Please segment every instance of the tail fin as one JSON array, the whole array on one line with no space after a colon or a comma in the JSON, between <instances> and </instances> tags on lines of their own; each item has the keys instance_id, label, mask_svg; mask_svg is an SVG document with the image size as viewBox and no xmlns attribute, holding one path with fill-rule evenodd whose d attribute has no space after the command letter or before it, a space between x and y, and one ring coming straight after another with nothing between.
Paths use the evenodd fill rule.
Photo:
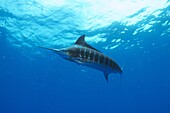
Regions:
<instances>
[{"instance_id":1,"label":"tail fin","mask_svg":"<svg viewBox=\"0 0 170 113\"><path fill-rule=\"evenodd\" d=\"M120 89L122 85L122 73L120 73ZM107 82L108 82L108 76L109 74L104 72L104 75Z\"/></svg>"},{"instance_id":2,"label":"tail fin","mask_svg":"<svg viewBox=\"0 0 170 113\"><path fill-rule=\"evenodd\" d=\"M109 74L105 72L104 71L104 75L107 82L108 82L108 76Z\"/></svg>"},{"instance_id":3,"label":"tail fin","mask_svg":"<svg viewBox=\"0 0 170 113\"><path fill-rule=\"evenodd\" d=\"M120 77L120 89L122 86L122 77L123 71L123 67L121 68Z\"/></svg>"},{"instance_id":4,"label":"tail fin","mask_svg":"<svg viewBox=\"0 0 170 113\"><path fill-rule=\"evenodd\" d=\"M120 80L119 83L120 81L119 85L121 89L122 86L122 73L120 73Z\"/></svg>"}]
</instances>

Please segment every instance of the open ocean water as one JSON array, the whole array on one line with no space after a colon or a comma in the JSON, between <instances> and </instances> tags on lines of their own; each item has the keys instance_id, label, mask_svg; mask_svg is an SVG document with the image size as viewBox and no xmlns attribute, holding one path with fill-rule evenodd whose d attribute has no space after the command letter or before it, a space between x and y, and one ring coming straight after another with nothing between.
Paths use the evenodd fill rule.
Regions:
<instances>
[{"instance_id":1,"label":"open ocean water","mask_svg":"<svg viewBox=\"0 0 170 113\"><path fill-rule=\"evenodd\" d=\"M170 113L170 0L156 0L154 1L144 0L59 0L0 0L0 113ZM37 46L43 46L55 48L61 48L71 46L82 34L86 34L86 39L87 43L114 59L123 69L122 79L120 87L120 74L111 74L107 84L102 72L64 60L55 53L41 49Z\"/></svg>"}]
</instances>

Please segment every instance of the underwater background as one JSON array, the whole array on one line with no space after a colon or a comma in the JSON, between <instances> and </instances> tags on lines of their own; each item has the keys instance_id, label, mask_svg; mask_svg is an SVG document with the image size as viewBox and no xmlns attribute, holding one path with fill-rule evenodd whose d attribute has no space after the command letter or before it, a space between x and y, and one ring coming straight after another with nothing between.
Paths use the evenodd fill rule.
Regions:
<instances>
[{"instance_id":1,"label":"underwater background","mask_svg":"<svg viewBox=\"0 0 170 113\"><path fill-rule=\"evenodd\" d=\"M170 0L156 0L154 1L144 0L59 0L0 0L0 113L170 113ZM123 69L122 79L120 87L120 74L111 74L107 83L102 72L64 60L56 54L39 48L41 46L56 48L61 48L73 45L78 38L85 33L87 43L114 59Z\"/></svg>"}]
</instances>

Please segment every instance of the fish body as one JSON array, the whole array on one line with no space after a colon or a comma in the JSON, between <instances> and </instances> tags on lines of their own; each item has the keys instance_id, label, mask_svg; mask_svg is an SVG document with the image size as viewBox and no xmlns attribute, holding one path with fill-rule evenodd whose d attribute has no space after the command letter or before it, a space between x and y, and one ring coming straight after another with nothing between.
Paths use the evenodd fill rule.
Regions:
<instances>
[{"instance_id":1,"label":"fish body","mask_svg":"<svg viewBox=\"0 0 170 113\"><path fill-rule=\"evenodd\" d=\"M108 81L108 75L111 73L122 73L122 70L116 62L111 58L107 56L98 50L86 43L84 39L85 37L85 35L82 35L75 43L75 44L69 47L60 49L54 49L42 47L43 48L50 50L58 54L65 59L71 61L75 62L81 65L87 66L98 70L103 72L107 81Z\"/></svg>"}]
</instances>

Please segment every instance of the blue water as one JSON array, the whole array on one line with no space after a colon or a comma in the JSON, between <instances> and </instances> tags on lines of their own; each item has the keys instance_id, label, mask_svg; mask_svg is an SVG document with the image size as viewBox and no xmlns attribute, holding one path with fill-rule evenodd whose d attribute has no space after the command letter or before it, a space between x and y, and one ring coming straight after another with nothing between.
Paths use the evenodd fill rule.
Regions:
<instances>
[{"instance_id":1,"label":"blue water","mask_svg":"<svg viewBox=\"0 0 170 113\"><path fill-rule=\"evenodd\" d=\"M170 0L162 0L151 2L147 0L131 0L127 1L117 0L106 0L102 1L94 0L48 0L1 0L0 3L0 113L170 113L170 19ZM54 53L38 48L38 46L43 46L57 48L67 47L74 44L78 37L86 33L86 39L87 43L114 59L123 69L121 87L120 84L120 74L111 74L107 84L102 72L64 60Z\"/></svg>"}]
</instances>

